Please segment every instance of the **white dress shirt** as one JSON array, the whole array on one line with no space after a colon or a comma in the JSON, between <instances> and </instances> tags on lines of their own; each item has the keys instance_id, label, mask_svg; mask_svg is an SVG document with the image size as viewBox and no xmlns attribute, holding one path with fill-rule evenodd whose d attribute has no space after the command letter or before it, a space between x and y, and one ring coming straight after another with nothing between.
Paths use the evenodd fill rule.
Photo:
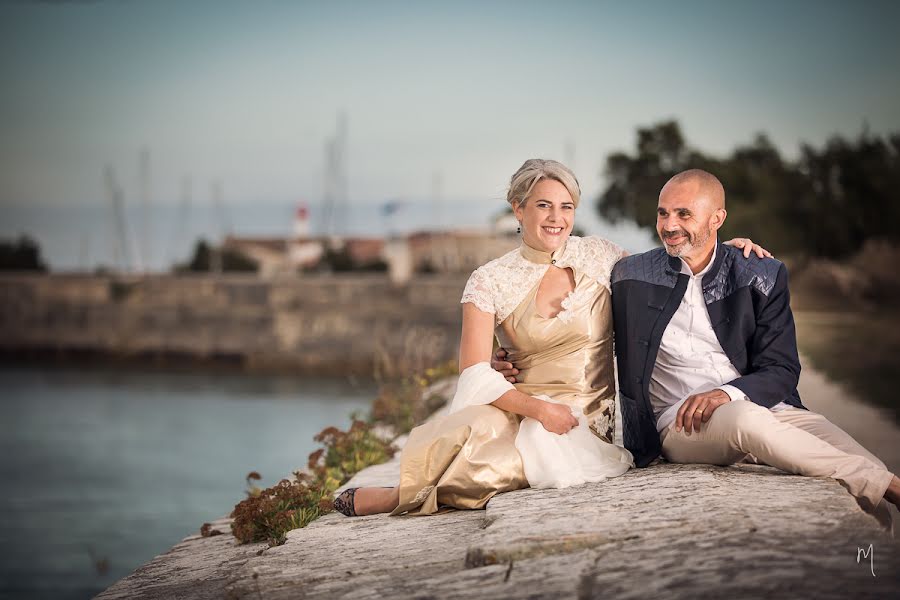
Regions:
<instances>
[{"instance_id":1,"label":"white dress shirt","mask_svg":"<svg viewBox=\"0 0 900 600\"><path fill-rule=\"evenodd\" d=\"M708 265L695 275L683 259L681 273L688 275L688 284L680 304L663 334L649 386L650 400L657 422L657 430L661 432L672 424L680 407L690 395L719 389L723 391L733 400L748 399L742 391L726 383L742 376L730 361L721 346L712 327L702 292L702 278L711 269L717 254L715 249ZM780 403L771 409L775 411L790 407L786 404Z\"/></svg>"}]
</instances>

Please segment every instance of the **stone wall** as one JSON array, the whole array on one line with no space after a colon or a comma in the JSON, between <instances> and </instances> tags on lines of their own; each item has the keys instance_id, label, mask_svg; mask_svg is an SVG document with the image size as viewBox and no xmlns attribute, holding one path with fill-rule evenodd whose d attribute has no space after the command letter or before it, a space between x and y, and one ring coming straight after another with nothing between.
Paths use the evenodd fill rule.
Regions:
<instances>
[{"instance_id":1,"label":"stone wall","mask_svg":"<svg viewBox=\"0 0 900 600\"><path fill-rule=\"evenodd\" d=\"M458 303L466 276L429 275L417 277L404 286L393 285L384 274L318 275L267 280L248 275L112 277L104 276L24 275L0 276L0 351L8 354L96 354L113 357L179 360L229 360L256 369L280 369L316 374L345 373L371 375L374 369L409 369L456 356L461 315Z\"/></svg>"}]
</instances>

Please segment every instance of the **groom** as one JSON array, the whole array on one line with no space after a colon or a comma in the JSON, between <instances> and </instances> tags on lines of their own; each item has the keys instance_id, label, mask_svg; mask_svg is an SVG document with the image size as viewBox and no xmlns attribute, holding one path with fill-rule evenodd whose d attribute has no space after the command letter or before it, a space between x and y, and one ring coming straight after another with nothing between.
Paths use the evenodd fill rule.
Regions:
<instances>
[{"instance_id":1,"label":"groom","mask_svg":"<svg viewBox=\"0 0 900 600\"><path fill-rule=\"evenodd\" d=\"M804 408L796 388L800 371L785 265L772 258L744 257L739 249L717 243L716 233L726 219L724 187L714 175L694 168L671 177L660 192L656 228L664 247L621 259L613 269L611 287L624 443L642 468L662 454L670 462L726 465L744 461L767 464L798 475L831 477L839 481L867 512L873 512L887 526L891 515L883 500L900 503L900 480L888 471L883 463L830 421ZM513 368L510 364L495 361L495 368Z\"/></svg>"}]
</instances>

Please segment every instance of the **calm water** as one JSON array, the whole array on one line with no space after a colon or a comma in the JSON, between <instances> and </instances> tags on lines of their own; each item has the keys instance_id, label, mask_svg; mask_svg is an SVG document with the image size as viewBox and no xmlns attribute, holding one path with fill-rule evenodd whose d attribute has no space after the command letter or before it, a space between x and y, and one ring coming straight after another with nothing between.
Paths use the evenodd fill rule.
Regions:
<instances>
[{"instance_id":1,"label":"calm water","mask_svg":"<svg viewBox=\"0 0 900 600\"><path fill-rule=\"evenodd\" d=\"M226 514L243 495L245 474L257 469L267 486L305 464L307 455L317 447L311 438L327 425L347 426L351 411L367 409L375 391L372 386L354 387L345 382L272 376L146 372L106 369L0 367L0 477L3 483L0 506L0 597L89 598L199 528L201 524ZM108 559L109 572L99 575L92 559Z\"/></svg>"}]
</instances>

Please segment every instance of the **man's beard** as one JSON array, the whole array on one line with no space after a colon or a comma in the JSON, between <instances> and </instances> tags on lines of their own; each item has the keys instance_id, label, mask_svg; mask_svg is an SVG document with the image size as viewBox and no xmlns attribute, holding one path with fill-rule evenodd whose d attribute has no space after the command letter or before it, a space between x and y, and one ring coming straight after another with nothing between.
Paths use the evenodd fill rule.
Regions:
<instances>
[{"instance_id":1,"label":"man's beard","mask_svg":"<svg viewBox=\"0 0 900 600\"><path fill-rule=\"evenodd\" d=\"M666 231L662 232L663 244L668 254L675 257L681 257L688 253L694 249L705 245L711 236L711 229L702 230L694 234L684 229L671 232ZM665 239L679 236L683 234L686 239L680 244L676 246L665 244Z\"/></svg>"}]
</instances>

